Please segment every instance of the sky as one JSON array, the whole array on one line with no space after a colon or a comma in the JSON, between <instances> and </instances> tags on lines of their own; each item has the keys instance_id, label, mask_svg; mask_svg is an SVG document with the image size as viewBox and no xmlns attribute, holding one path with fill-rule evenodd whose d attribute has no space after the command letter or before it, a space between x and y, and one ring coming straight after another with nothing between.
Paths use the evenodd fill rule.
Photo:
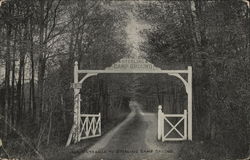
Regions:
<instances>
[{"instance_id":1,"label":"sky","mask_svg":"<svg viewBox=\"0 0 250 160\"><path fill-rule=\"evenodd\" d=\"M145 40L141 34L140 32L145 29L149 28L150 26L144 22L138 20L135 14L137 13L133 12L136 8L137 7L136 3L147 3L149 2L137 1L130 1L131 9L127 9L128 19L126 28L127 38L127 42L130 47L132 52L130 54L131 57L139 57L144 56L144 54L146 54L139 50L140 43L141 43ZM126 3L125 1L124 3Z\"/></svg>"}]
</instances>

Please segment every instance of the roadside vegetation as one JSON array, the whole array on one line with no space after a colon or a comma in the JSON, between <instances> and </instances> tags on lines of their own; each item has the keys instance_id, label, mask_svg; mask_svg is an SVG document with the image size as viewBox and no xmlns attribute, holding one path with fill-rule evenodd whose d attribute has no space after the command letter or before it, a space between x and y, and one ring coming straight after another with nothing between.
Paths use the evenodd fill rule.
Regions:
<instances>
[{"instance_id":1,"label":"roadside vegetation","mask_svg":"<svg viewBox=\"0 0 250 160\"><path fill-rule=\"evenodd\" d=\"M73 121L73 91L70 85L73 81L73 70L74 62L78 60L80 69L102 69L109 66L128 53L128 48L125 41L126 37L124 29L126 25L126 13L121 9L113 7L109 2L103 1L77 0L11 0L3 2L0 8L0 136L4 147L8 155L0 148L0 157L25 157L28 159L32 157L43 159L49 154L45 151L55 152L57 147L62 148L66 143ZM116 94L119 90L119 86L108 85L108 81L98 76L87 80L82 87L82 96L83 102L81 107L84 113L102 113L103 130L111 129L113 124L121 121L129 111L129 99L125 96Z\"/></svg>"}]
</instances>

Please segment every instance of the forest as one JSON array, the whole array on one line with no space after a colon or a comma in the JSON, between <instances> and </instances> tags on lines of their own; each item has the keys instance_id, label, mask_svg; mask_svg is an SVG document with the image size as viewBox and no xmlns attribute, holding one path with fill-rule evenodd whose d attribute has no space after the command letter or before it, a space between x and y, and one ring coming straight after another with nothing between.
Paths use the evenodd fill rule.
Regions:
<instances>
[{"instance_id":1,"label":"forest","mask_svg":"<svg viewBox=\"0 0 250 160\"><path fill-rule=\"evenodd\" d=\"M0 148L0 156L15 157L23 157L27 159L47 159L63 147L63 151L73 149L65 146L73 121L73 111L74 101L72 88L74 63L78 60L80 69L104 69L124 57L130 57L133 49L128 42L127 26L130 15L128 11L132 12L136 19L147 26L139 32L144 40L139 46L138 51L142 53L142 57L161 69L185 69L188 65L193 67L193 141L184 145L180 157L184 159L196 159L198 154L206 154L211 159L234 159L247 157L250 153L250 55L249 47L250 33L249 3L241 0L230 0L206 1L202 0L131 1L97 0L6 0L1 3L0 10ZM130 112L129 105L129 100L136 100L142 103L147 111L157 112L157 105L170 106L169 112L178 112L185 103L186 94L181 83L177 83L173 77L160 75L101 75L88 79L81 89L82 99L81 107L85 113L101 113L104 130L108 130L121 121Z\"/></svg>"},{"instance_id":2,"label":"forest","mask_svg":"<svg viewBox=\"0 0 250 160\"><path fill-rule=\"evenodd\" d=\"M249 117L250 113L249 102L250 95L249 88L249 71L250 67L249 62L249 42L250 34L249 7L241 1L206 1L197 0L193 1L176 1L169 3L161 1L147 5L142 5L138 11L140 19L147 21L153 27L149 30L144 30L147 40L141 47L152 63L157 64L162 68L171 68L189 65L193 67L193 106L194 104L193 112L194 116L193 118L195 137L197 140L208 141L213 145L202 148L200 153L216 152L216 148L220 148L219 154L214 156L213 159L219 159L220 154L228 154L228 157L236 157L249 153ZM192 159L192 154L197 154L197 146L189 145L183 151ZM175 95L175 88L171 93ZM214 145L220 147L211 147Z\"/></svg>"}]
</instances>

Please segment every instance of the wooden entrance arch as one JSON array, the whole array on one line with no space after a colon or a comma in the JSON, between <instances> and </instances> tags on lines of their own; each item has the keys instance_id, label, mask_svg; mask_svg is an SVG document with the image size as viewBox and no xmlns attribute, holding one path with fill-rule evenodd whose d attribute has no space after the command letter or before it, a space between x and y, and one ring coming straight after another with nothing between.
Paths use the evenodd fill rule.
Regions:
<instances>
[{"instance_id":1,"label":"wooden entrance arch","mask_svg":"<svg viewBox=\"0 0 250 160\"><path fill-rule=\"evenodd\" d=\"M119 74L130 73L128 74L137 73L141 73L148 74L146 73L155 74L167 74L171 76L175 76L182 81L185 87L188 98L187 115L187 139L192 141L192 67L189 65L187 70L163 70L159 68L154 66L153 64L149 62L144 59L139 59L123 58L109 67L103 70L78 70L78 62L75 62L74 71L74 83L71 85L74 90L74 122L67 142L66 147L68 145L73 141L74 143L78 142L82 139L86 139L85 137L81 139L81 135L84 129L87 133L87 134L93 131L94 129L93 133L96 133L96 130L99 130L98 134L94 134L90 137L100 136L100 127L101 127L100 120L100 115L86 115L84 122L81 119L81 110L80 103L81 99L80 94L80 90L84 81L88 78L102 73L111 74L115 74L113 73ZM87 74L83 78L79 80L79 74ZM187 74L187 80L184 79L181 74ZM90 120L90 116L92 119L94 116L94 119ZM90 127L86 126L87 123Z\"/></svg>"}]
</instances>

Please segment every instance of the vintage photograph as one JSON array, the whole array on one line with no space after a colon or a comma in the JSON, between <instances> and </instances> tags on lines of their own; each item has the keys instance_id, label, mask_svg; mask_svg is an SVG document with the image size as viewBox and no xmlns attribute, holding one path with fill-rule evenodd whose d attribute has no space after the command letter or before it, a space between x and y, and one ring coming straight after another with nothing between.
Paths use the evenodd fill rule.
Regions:
<instances>
[{"instance_id":1,"label":"vintage photograph","mask_svg":"<svg viewBox=\"0 0 250 160\"><path fill-rule=\"evenodd\" d=\"M0 0L0 160L250 160L250 4L250 0Z\"/></svg>"}]
</instances>

